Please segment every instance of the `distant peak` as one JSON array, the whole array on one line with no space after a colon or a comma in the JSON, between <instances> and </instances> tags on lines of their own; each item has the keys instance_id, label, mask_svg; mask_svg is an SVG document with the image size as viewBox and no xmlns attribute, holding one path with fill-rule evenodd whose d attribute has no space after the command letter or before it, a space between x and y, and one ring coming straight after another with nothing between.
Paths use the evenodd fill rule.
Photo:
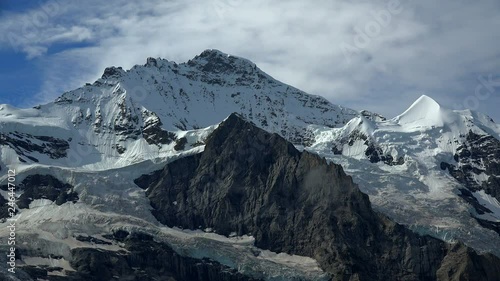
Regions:
<instances>
[{"instance_id":1,"label":"distant peak","mask_svg":"<svg viewBox=\"0 0 500 281\"><path fill-rule=\"evenodd\" d=\"M163 59L159 58L148 57L146 61L145 67L146 66L150 66L157 67L158 65L158 61L163 61L161 60Z\"/></svg>"},{"instance_id":2,"label":"distant peak","mask_svg":"<svg viewBox=\"0 0 500 281\"><path fill-rule=\"evenodd\" d=\"M199 63L215 61L229 61L230 58L235 58L230 55L220 51L216 49L207 49L200 54L194 57L191 61L197 62Z\"/></svg>"},{"instance_id":3,"label":"distant peak","mask_svg":"<svg viewBox=\"0 0 500 281\"><path fill-rule=\"evenodd\" d=\"M242 69L246 69L249 71L256 69L256 65L252 62L246 59L227 54L218 50L214 49L207 49L198 55L187 63L190 66L198 68L204 72L221 73L225 73L237 71L241 71Z\"/></svg>"},{"instance_id":4,"label":"distant peak","mask_svg":"<svg viewBox=\"0 0 500 281\"><path fill-rule=\"evenodd\" d=\"M417 114L427 113L431 111L439 111L441 107L441 105L435 101L435 100L430 97L426 95L423 95L417 99L402 115L406 115L412 113L419 113Z\"/></svg>"},{"instance_id":5,"label":"distant peak","mask_svg":"<svg viewBox=\"0 0 500 281\"><path fill-rule=\"evenodd\" d=\"M117 67L111 66L113 67L108 67L105 69L103 74L101 78L104 79L113 78L117 78L122 76L125 72L122 68L123 67Z\"/></svg>"},{"instance_id":6,"label":"distant peak","mask_svg":"<svg viewBox=\"0 0 500 281\"><path fill-rule=\"evenodd\" d=\"M440 104L430 97L426 95L422 95L403 113L395 118L400 124L413 124L423 126L443 126L443 111Z\"/></svg>"},{"instance_id":7,"label":"distant peak","mask_svg":"<svg viewBox=\"0 0 500 281\"><path fill-rule=\"evenodd\" d=\"M204 51L198 56L201 57L208 57L217 56L230 57L230 55L223 52L219 50L215 49L208 49Z\"/></svg>"},{"instance_id":8,"label":"distant peak","mask_svg":"<svg viewBox=\"0 0 500 281\"><path fill-rule=\"evenodd\" d=\"M419 104L422 104L428 106L436 106L440 107L440 104L430 97L426 95L422 95L414 102L412 106Z\"/></svg>"}]
</instances>

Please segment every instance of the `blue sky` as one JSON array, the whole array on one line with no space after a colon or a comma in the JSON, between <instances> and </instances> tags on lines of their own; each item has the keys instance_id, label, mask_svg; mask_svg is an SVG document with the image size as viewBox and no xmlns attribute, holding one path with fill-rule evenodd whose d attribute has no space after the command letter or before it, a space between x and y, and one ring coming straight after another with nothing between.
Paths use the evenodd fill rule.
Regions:
<instances>
[{"instance_id":1,"label":"blue sky","mask_svg":"<svg viewBox=\"0 0 500 281\"><path fill-rule=\"evenodd\" d=\"M307 2L299 0L274 1L256 0L249 1L237 0L153 0L135 1L117 0L105 1L45 0L39 1L17 0L1 0L0 8L0 102L25 107L51 101L64 92L93 81L101 75L105 67L113 65L129 68L136 64L143 64L147 57L161 57L178 62L186 61L210 47L252 60L262 69L276 78L312 94L322 95L334 103L360 110L367 109L391 117L400 113L422 94L430 96L446 107L457 109L469 108L483 112L500 122L500 114L497 108L500 104L500 1L487 0L472 2L463 0L421 1L399 0L320 0Z\"/></svg>"}]
</instances>

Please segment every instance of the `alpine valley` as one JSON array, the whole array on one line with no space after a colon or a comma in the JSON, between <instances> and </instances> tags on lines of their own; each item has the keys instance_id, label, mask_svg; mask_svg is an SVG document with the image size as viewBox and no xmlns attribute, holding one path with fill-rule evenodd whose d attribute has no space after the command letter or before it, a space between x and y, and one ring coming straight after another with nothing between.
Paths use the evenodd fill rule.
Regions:
<instances>
[{"instance_id":1,"label":"alpine valley","mask_svg":"<svg viewBox=\"0 0 500 281\"><path fill-rule=\"evenodd\" d=\"M468 110L460 111L447 109L428 96L422 96L399 116L389 119L375 113L354 110L333 104L321 97L311 95L275 80L250 61L214 50L207 50L187 62L179 64L162 59L148 58L145 65L138 65L129 70L115 67L106 68L101 78L93 83L63 94L53 102L25 110L0 104L0 216L1 280L184 280L188 281L305 280L379 281L442 280L499 281L500 274L500 126L483 114ZM15 192L17 201L15 213L9 212L9 170L15 171ZM15 220L15 273L9 272L11 224Z\"/></svg>"}]
</instances>

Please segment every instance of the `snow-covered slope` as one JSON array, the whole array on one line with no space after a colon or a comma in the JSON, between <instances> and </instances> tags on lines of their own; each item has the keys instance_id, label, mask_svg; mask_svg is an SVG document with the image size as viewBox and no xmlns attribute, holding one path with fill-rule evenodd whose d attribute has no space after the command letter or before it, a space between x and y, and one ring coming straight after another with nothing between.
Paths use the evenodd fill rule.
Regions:
<instances>
[{"instance_id":1,"label":"snow-covered slope","mask_svg":"<svg viewBox=\"0 0 500 281\"><path fill-rule=\"evenodd\" d=\"M394 119L399 125L407 130L412 130L422 128L428 128L433 126L437 127L441 127L445 124L446 120L452 118L452 116L448 111L444 109L436 102L428 96L423 95L412 104L405 112L398 116Z\"/></svg>"}]
</instances>

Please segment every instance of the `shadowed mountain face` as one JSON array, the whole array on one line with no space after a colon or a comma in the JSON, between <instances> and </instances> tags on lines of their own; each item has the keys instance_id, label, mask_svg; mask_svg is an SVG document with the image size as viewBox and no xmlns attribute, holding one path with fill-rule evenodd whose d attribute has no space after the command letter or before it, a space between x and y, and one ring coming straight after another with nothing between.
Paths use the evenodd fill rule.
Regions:
<instances>
[{"instance_id":1,"label":"shadowed mountain face","mask_svg":"<svg viewBox=\"0 0 500 281\"><path fill-rule=\"evenodd\" d=\"M238 115L232 114L209 136L203 153L183 158L168 164L164 169L137 179L136 184L145 189L153 207L153 215L165 225L192 229L211 228L220 234L228 235L234 232L239 235L250 234L254 236L258 247L278 252L308 256L316 259L324 270L332 274L332 280L497 280L500 275L500 259L491 255L480 255L461 244L451 245L427 236L420 236L393 222L372 210L368 196L361 192L339 165L330 164L317 155L296 150L293 145L278 135L269 133L244 120Z\"/></svg>"}]
</instances>

